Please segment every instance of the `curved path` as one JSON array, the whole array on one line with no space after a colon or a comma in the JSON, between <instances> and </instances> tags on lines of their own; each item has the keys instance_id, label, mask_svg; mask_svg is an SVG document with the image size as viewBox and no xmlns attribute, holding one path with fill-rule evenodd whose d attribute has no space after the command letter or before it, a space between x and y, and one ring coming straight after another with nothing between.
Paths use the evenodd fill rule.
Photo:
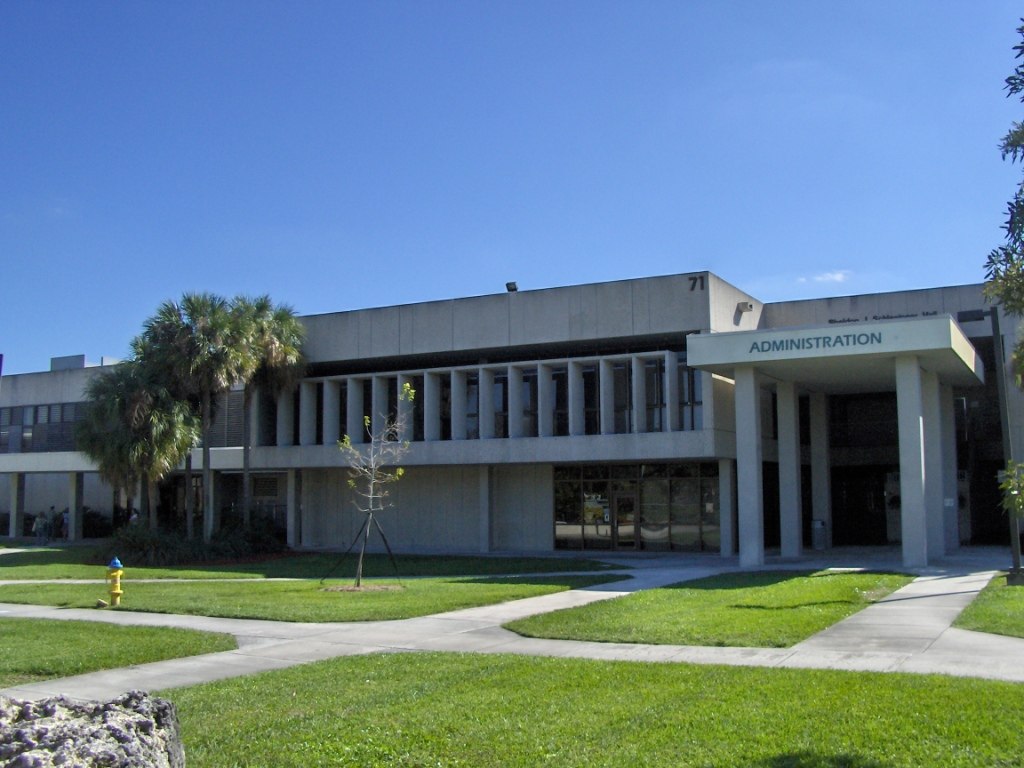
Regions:
<instances>
[{"instance_id":1,"label":"curved path","mask_svg":"<svg viewBox=\"0 0 1024 768\"><path fill-rule=\"evenodd\" d=\"M30 701L60 694L83 700L108 700L130 689L161 690L272 670L340 656L382 652L436 651L516 654L617 660L947 674L1024 682L1024 640L954 629L950 624L1004 563L1005 553L987 551L950 558L920 573L916 581L824 631L790 648L734 648L628 644L524 638L501 627L504 623L530 615L588 604L638 591L736 569L734 564L716 559L669 557L615 560L633 567L627 580L571 591L406 620L344 623L299 623L0 604L0 616L95 621L124 625L179 627L234 634L240 646L235 650L98 672L2 689L0 694ZM787 563L771 562L765 568L831 567L841 563L833 557ZM865 565L900 569L891 562L876 561Z\"/></svg>"}]
</instances>

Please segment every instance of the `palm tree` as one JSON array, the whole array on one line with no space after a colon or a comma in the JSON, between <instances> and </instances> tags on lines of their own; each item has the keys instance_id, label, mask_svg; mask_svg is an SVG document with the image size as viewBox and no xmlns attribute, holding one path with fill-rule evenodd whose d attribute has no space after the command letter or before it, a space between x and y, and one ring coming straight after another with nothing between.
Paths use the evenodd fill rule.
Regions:
<instances>
[{"instance_id":1,"label":"palm tree","mask_svg":"<svg viewBox=\"0 0 1024 768\"><path fill-rule=\"evenodd\" d=\"M187 404L176 399L171 391L142 362L133 358L92 379L86 387L87 402L85 419L78 428L79 447L97 462L101 476L117 490L124 488L130 509L135 483L142 482L141 504L143 515L155 529L157 523L152 498L156 483L179 464L196 439L196 426L193 414Z\"/></svg>"},{"instance_id":2,"label":"palm tree","mask_svg":"<svg viewBox=\"0 0 1024 768\"><path fill-rule=\"evenodd\" d=\"M215 398L237 382L246 380L255 368L255 362L248 352L237 316L228 300L210 293L184 294L179 304L169 300L160 305L155 316L145 322L143 336L146 343L156 349L165 362L178 370L189 394L199 401L203 453L204 539L209 541L215 529L217 521L210 454L210 429L214 419Z\"/></svg>"},{"instance_id":3,"label":"palm tree","mask_svg":"<svg viewBox=\"0 0 1024 768\"><path fill-rule=\"evenodd\" d=\"M236 296L233 305L248 351L248 357L256 363L251 373L244 381L243 408L243 525L248 528L251 522L252 495L250 474L251 426L251 414L253 394L257 390L274 395L291 389L304 374L305 364L301 347L304 339L305 329L292 308L282 304L275 306L267 294L253 299Z\"/></svg>"}]
</instances>

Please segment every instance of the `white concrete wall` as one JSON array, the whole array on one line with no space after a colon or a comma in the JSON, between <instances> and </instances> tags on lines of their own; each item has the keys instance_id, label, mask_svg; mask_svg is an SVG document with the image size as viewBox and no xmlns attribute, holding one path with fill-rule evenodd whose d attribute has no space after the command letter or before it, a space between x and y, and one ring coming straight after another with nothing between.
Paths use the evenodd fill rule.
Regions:
<instances>
[{"instance_id":1,"label":"white concrete wall","mask_svg":"<svg viewBox=\"0 0 1024 768\"><path fill-rule=\"evenodd\" d=\"M514 465L494 468L493 475L492 517L492 549L496 551L508 550L517 551L553 551L553 471L551 465Z\"/></svg>"},{"instance_id":2,"label":"white concrete wall","mask_svg":"<svg viewBox=\"0 0 1024 768\"><path fill-rule=\"evenodd\" d=\"M440 468L408 468L404 477L392 487L392 508L380 515L380 523L393 549L404 551L430 550L468 552L479 551L479 475L476 467L444 467ZM348 475L344 469L303 471L302 500L302 547L347 548L357 535L365 516L352 505L353 491L348 486ZM376 532L370 539L374 551L383 551L383 546Z\"/></svg>"},{"instance_id":3,"label":"white concrete wall","mask_svg":"<svg viewBox=\"0 0 1024 768\"><path fill-rule=\"evenodd\" d=\"M308 333L304 351L310 361L342 361L405 355L636 336L704 329L708 326L710 290L737 290L706 272L518 292L302 317Z\"/></svg>"}]
</instances>

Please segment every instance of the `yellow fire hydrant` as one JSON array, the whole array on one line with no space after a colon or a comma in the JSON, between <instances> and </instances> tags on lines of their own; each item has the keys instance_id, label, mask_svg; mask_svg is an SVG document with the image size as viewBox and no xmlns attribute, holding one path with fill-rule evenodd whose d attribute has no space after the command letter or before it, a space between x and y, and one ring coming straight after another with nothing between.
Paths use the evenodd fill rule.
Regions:
<instances>
[{"instance_id":1,"label":"yellow fire hydrant","mask_svg":"<svg viewBox=\"0 0 1024 768\"><path fill-rule=\"evenodd\" d=\"M109 584L109 593L111 600L110 605L114 607L119 606L121 596L123 592L121 588L121 577L123 573L123 566L119 559L115 556L108 566L107 580Z\"/></svg>"}]
</instances>

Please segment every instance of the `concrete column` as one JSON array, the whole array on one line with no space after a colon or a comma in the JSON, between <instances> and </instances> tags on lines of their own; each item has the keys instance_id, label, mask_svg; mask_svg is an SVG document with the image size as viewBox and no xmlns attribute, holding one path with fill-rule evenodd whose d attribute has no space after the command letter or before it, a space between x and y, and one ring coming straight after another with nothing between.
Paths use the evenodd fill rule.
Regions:
<instances>
[{"instance_id":1,"label":"concrete column","mask_svg":"<svg viewBox=\"0 0 1024 768\"><path fill-rule=\"evenodd\" d=\"M423 406L424 410L424 441L438 441L441 437L441 381L440 374L434 373L425 373L424 380Z\"/></svg>"},{"instance_id":2,"label":"concrete column","mask_svg":"<svg viewBox=\"0 0 1024 768\"><path fill-rule=\"evenodd\" d=\"M633 433L642 433L647 431L647 425L646 412L647 408L646 397L646 361L639 357L634 356L631 361L632 393L631 407L633 412L632 429Z\"/></svg>"},{"instance_id":3,"label":"concrete column","mask_svg":"<svg viewBox=\"0 0 1024 768\"><path fill-rule=\"evenodd\" d=\"M569 435L574 436L585 435L585 399L582 364L569 361L567 374L568 382Z\"/></svg>"},{"instance_id":4,"label":"concrete column","mask_svg":"<svg viewBox=\"0 0 1024 768\"><path fill-rule=\"evenodd\" d=\"M802 553L801 456L799 437L799 407L797 391L793 382L779 382L776 389L778 432L781 555L790 558L799 557Z\"/></svg>"},{"instance_id":5,"label":"concrete column","mask_svg":"<svg viewBox=\"0 0 1024 768\"><path fill-rule=\"evenodd\" d=\"M265 395L261 392L259 387L251 386L250 399L251 403L249 417L249 430L251 446L256 446L265 445L266 441L261 429L262 420L261 417L261 410L264 406L264 399Z\"/></svg>"},{"instance_id":6,"label":"concrete column","mask_svg":"<svg viewBox=\"0 0 1024 768\"><path fill-rule=\"evenodd\" d=\"M554 432L555 391L551 365L538 365L538 437L552 437Z\"/></svg>"},{"instance_id":7,"label":"concrete column","mask_svg":"<svg viewBox=\"0 0 1024 768\"><path fill-rule=\"evenodd\" d=\"M613 364L611 360L603 359L599 362L600 414L600 431L601 435L614 434L615 430L614 417L614 401L615 391L614 387Z\"/></svg>"},{"instance_id":8,"label":"concrete column","mask_svg":"<svg viewBox=\"0 0 1024 768\"><path fill-rule=\"evenodd\" d=\"M23 534L25 509L25 473L10 473L9 478L9 504L10 512L8 537L13 538L19 537Z\"/></svg>"},{"instance_id":9,"label":"concrete column","mask_svg":"<svg viewBox=\"0 0 1024 768\"><path fill-rule=\"evenodd\" d=\"M738 483L737 487L739 558L741 566L746 568L764 565L764 532L762 486L762 454L760 394L756 370L751 366L738 366L735 371L735 403L737 430L736 441Z\"/></svg>"},{"instance_id":10,"label":"concrete column","mask_svg":"<svg viewBox=\"0 0 1024 768\"><path fill-rule=\"evenodd\" d=\"M941 440L943 471L943 512L946 554L954 553L959 547L961 539L959 527L959 508L958 469L956 446L955 414L952 385L940 385Z\"/></svg>"},{"instance_id":11,"label":"concrete column","mask_svg":"<svg viewBox=\"0 0 1024 768\"><path fill-rule=\"evenodd\" d=\"M328 380L323 383L324 390L323 401L323 444L328 445L335 445L341 437L341 382L337 380Z\"/></svg>"},{"instance_id":12,"label":"concrete column","mask_svg":"<svg viewBox=\"0 0 1024 768\"><path fill-rule=\"evenodd\" d=\"M479 435L481 439L490 439L495 437L494 393L495 375L493 370L481 368L479 372L479 411L478 415L479 429Z\"/></svg>"},{"instance_id":13,"label":"concrete column","mask_svg":"<svg viewBox=\"0 0 1024 768\"><path fill-rule=\"evenodd\" d=\"M289 547L297 547L302 545L302 498L301 487L302 483L301 470L287 470L286 475L286 531L287 543Z\"/></svg>"},{"instance_id":14,"label":"concrete column","mask_svg":"<svg viewBox=\"0 0 1024 768\"><path fill-rule=\"evenodd\" d=\"M824 521L826 529L826 547L831 548L832 526L830 442L828 428L828 403L825 393L816 392L810 395L809 417L812 499L812 516L815 521Z\"/></svg>"},{"instance_id":15,"label":"concrete column","mask_svg":"<svg viewBox=\"0 0 1024 768\"><path fill-rule=\"evenodd\" d=\"M945 526L943 497L945 488L942 443L942 421L940 403L940 391L937 374L929 371L921 371L924 445L925 451L925 507L927 531L927 546L929 560L941 557L945 554Z\"/></svg>"},{"instance_id":16,"label":"concrete column","mask_svg":"<svg viewBox=\"0 0 1024 768\"><path fill-rule=\"evenodd\" d=\"M736 508L736 496L734 488L735 478L735 464L733 460L728 458L718 460L719 472L720 526L720 553L722 557L729 557L736 553L736 532L734 523Z\"/></svg>"},{"instance_id":17,"label":"concrete column","mask_svg":"<svg viewBox=\"0 0 1024 768\"><path fill-rule=\"evenodd\" d=\"M316 444L316 418L317 382L303 381L299 386L300 399L299 404L299 415L300 419L299 430L299 444L305 446Z\"/></svg>"},{"instance_id":18,"label":"concrete column","mask_svg":"<svg viewBox=\"0 0 1024 768\"><path fill-rule=\"evenodd\" d=\"M412 400L402 397L405 385L413 386L413 376L406 374L400 374L397 381L398 387L398 394L397 411L399 422L402 428L399 438L404 441L412 441L414 433L414 416L415 398L421 393L414 393Z\"/></svg>"},{"instance_id":19,"label":"concrete column","mask_svg":"<svg viewBox=\"0 0 1024 768\"><path fill-rule=\"evenodd\" d=\"M523 369L509 365L507 371L508 392L507 401L508 423L507 434L508 438L518 438L523 436L524 405L523 400Z\"/></svg>"},{"instance_id":20,"label":"concrete column","mask_svg":"<svg viewBox=\"0 0 1024 768\"><path fill-rule=\"evenodd\" d=\"M294 390L289 389L277 394L277 416L276 420L277 432L277 446L293 446L294 416L293 406Z\"/></svg>"},{"instance_id":21,"label":"concrete column","mask_svg":"<svg viewBox=\"0 0 1024 768\"><path fill-rule=\"evenodd\" d=\"M491 552L492 482L491 484L492 474L491 467L487 465L480 465L478 469L479 499L479 546L481 553Z\"/></svg>"},{"instance_id":22,"label":"concrete column","mask_svg":"<svg viewBox=\"0 0 1024 768\"><path fill-rule=\"evenodd\" d=\"M364 394L363 379L351 378L347 380L346 393L346 431L351 443L356 444L365 443L367 436L364 420Z\"/></svg>"},{"instance_id":23,"label":"concrete column","mask_svg":"<svg viewBox=\"0 0 1024 768\"><path fill-rule=\"evenodd\" d=\"M451 395L450 399L451 417L451 440L463 440L467 438L467 373L463 371L453 371L451 375ZM477 406L479 420L479 398Z\"/></svg>"},{"instance_id":24,"label":"concrete column","mask_svg":"<svg viewBox=\"0 0 1024 768\"><path fill-rule=\"evenodd\" d=\"M211 487L205 495L208 500L209 506L203 517L204 528L203 533L204 541L209 542L220 527L221 515L220 509L222 496L220 484L221 473L212 469L210 473L211 481ZM140 489L140 493L145 493L146 489ZM141 498L138 494L136 498Z\"/></svg>"},{"instance_id":25,"label":"concrete column","mask_svg":"<svg viewBox=\"0 0 1024 768\"><path fill-rule=\"evenodd\" d=\"M903 555L903 566L910 568L925 566L928 562L925 484L924 435L924 410L921 381L921 370L916 356L909 355L897 358L895 364L897 395L900 468L901 524Z\"/></svg>"},{"instance_id":26,"label":"concrete column","mask_svg":"<svg viewBox=\"0 0 1024 768\"><path fill-rule=\"evenodd\" d=\"M695 412L694 430L718 428L728 430L728 425L718 424L715 408L714 385L714 375L705 371L696 371L695 379L700 379L701 395L701 408Z\"/></svg>"},{"instance_id":27,"label":"concrete column","mask_svg":"<svg viewBox=\"0 0 1024 768\"><path fill-rule=\"evenodd\" d=\"M669 350L664 356L665 375L664 388L665 403L664 408L663 431L676 431L680 430L679 398L679 366L678 353Z\"/></svg>"},{"instance_id":28,"label":"concrete column","mask_svg":"<svg viewBox=\"0 0 1024 768\"><path fill-rule=\"evenodd\" d=\"M389 416L388 390L390 377L381 375L377 375L372 377L372 385L371 394L372 398L371 411L371 428L374 435L381 433Z\"/></svg>"},{"instance_id":29,"label":"concrete column","mask_svg":"<svg viewBox=\"0 0 1024 768\"><path fill-rule=\"evenodd\" d=\"M68 476L68 524L67 537L68 541L77 541L82 538L83 528L84 472L70 472Z\"/></svg>"}]
</instances>

